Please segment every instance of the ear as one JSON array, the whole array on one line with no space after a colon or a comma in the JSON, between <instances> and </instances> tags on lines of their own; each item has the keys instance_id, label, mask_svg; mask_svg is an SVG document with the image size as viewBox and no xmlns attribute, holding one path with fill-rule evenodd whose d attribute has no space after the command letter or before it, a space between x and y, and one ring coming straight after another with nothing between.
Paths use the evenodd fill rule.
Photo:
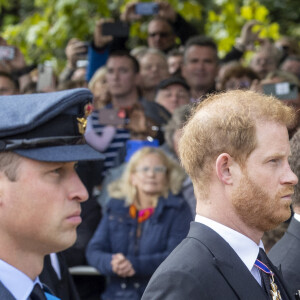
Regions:
<instances>
[{"instance_id":1,"label":"ear","mask_svg":"<svg viewBox=\"0 0 300 300\"><path fill-rule=\"evenodd\" d=\"M228 154L227 153L223 153L219 155L216 160L216 173L219 179L223 184L227 185L231 185L233 181L232 175L232 171L231 169L234 161L232 157Z\"/></svg>"}]
</instances>

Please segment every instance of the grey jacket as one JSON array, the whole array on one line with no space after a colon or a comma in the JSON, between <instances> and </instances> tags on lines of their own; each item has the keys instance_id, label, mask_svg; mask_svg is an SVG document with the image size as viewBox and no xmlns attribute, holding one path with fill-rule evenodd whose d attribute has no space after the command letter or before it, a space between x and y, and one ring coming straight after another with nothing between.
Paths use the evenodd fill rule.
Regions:
<instances>
[{"instance_id":1,"label":"grey jacket","mask_svg":"<svg viewBox=\"0 0 300 300\"><path fill-rule=\"evenodd\" d=\"M281 271L291 293L294 294L298 290L300 290L300 222L293 218L292 219L286 232L282 238L277 242L269 252L268 256L275 266L281 267Z\"/></svg>"}]
</instances>

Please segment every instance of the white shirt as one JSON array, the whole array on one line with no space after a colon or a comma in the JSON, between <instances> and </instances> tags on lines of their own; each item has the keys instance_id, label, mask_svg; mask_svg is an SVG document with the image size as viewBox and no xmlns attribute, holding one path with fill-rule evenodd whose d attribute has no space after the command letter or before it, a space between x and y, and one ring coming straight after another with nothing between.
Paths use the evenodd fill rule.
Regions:
<instances>
[{"instance_id":1,"label":"white shirt","mask_svg":"<svg viewBox=\"0 0 300 300\"><path fill-rule=\"evenodd\" d=\"M195 221L201 223L209 227L221 236L233 249L242 261L243 261L247 268L251 273L259 284L261 285L261 277L258 268L254 266L256 260L259 252L259 248L264 248L261 240L259 246L253 241L249 238L242 234L228 227L210 219L196 214Z\"/></svg>"},{"instance_id":2,"label":"white shirt","mask_svg":"<svg viewBox=\"0 0 300 300\"><path fill-rule=\"evenodd\" d=\"M294 213L293 217L298 221L300 222L300 215L296 213Z\"/></svg>"},{"instance_id":3,"label":"white shirt","mask_svg":"<svg viewBox=\"0 0 300 300\"><path fill-rule=\"evenodd\" d=\"M17 300L27 300L29 297L35 284L38 283L42 286L38 278L37 278L33 281L26 275L22 272L4 261L0 259L0 280L2 283L10 292Z\"/></svg>"},{"instance_id":4,"label":"white shirt","mask_svg":"<svg viewBox=\"0 0 300 300\"><path fill-rule=\"evenodd\" d=\"M57 275L60 280L61 278L61 274L59 262L58 258L56 253L51 253L50 256L51 264Z\"/></svg>"}]
</instances>

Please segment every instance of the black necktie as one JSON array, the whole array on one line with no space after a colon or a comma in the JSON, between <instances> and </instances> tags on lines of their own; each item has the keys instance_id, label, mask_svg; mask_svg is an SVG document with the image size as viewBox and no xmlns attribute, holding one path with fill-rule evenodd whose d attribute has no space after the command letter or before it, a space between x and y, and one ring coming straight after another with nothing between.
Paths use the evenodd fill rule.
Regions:
<instances>
[{"instance_id":1,"label":"black necktie","mask_svg":"<svg viewBox=\"0 0 300 300\"><path fill-rule=\"evenodd\" d=\"M30 295L30 299L33 300L47 300L47 299L40 285L36 283Z\"/></svg>"},{"instance_id":2,"label":"black necktie","mask_svg":"<svg viewBox=\"0 0 300 300\"><path fill-rule=\"evenodd\" d=\"M270 262L265 252L261 247L259 250L259 254L258 256L255 264L259 269L262 280L262 285L268 295L268 298L271 299L281 300L282 299L277 285L275 282L274 276L274 272L270 269ZM270 271L273 275L266 273L267 272L265 271ZM262 266L258 263L263 263L264 266Z\"/></svg>"}]
</instances>

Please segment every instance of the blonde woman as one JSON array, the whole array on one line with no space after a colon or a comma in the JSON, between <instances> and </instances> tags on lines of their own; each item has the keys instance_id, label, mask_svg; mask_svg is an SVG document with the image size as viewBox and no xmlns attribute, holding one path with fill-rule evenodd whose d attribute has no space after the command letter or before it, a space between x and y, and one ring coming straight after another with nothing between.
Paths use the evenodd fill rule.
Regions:
<instances>
[{"instance_id":1,"label":"blonde woman","mask_svg":"<svg viewBox=\"0 0 300 300\"><path fill-rule=\"evenodd\" d=\"M107 87L106 79L106 75L107 71L106 67L100 67L95 73L89 83L89 88L94 96L93 100L93 104L94 108L91 114L87 119L87 127L85 133L85 138L88 144L98 151L102 152L106 150L113 139L117 129L113 126L106 126L103 130L101 135L97 134L93 127L99 123L92 120L98 120L98 116L99 110L103 108L112 101Z\"/></svg>"},{"instance_id":2,"label":"blonde woman","mask_svg":"<svg viewBox=\"0 0 300 300\"><path fill-rule=\"evenodd\" d=\"M94 96L93 103L94 107L96 110L100 109L104 107L109 103L111 102L111 98L107 87L106 76L107 71L106 67L100 67L95 73L91 79L89 83L88 88L90 89Z\"/></svg>"},{"instance_id":3,"label":"blonde woman","mask_svg":"<svg viewBox=\"0 0 300 300\"><path fill-rule=\"evenodd\" d=\"M156 148L145 147L135 153L130 160L120 180L112 183L109 188L111 199L108 204L106 212L87 248L87 259L90 265L95 267L108 278L106 290L102 296L103 300L110 299L135 300L140 299L149 279L159 265L187 234L192 216L188 205L180 195L181 188L185 175L180 166L169 158L160 150Z\"/></svg>"}]
</instances>

